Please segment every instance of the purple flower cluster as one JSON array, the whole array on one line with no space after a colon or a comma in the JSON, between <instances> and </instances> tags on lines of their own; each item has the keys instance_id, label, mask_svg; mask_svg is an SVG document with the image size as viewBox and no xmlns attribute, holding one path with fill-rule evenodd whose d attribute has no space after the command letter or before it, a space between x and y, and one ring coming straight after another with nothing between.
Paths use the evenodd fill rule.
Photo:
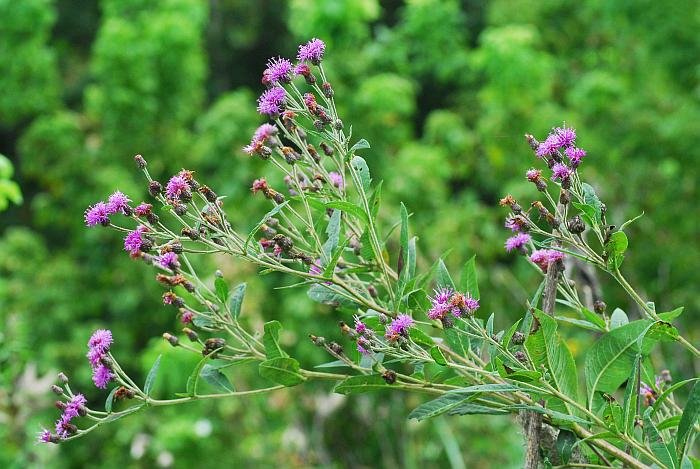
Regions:
<instances>
[{"instance_id":1,"label":"purple flower cluster","mask_svg":"<svg viewBox=\"0 0 700 469\"><path fill-rule=\"evenodd\" d=\"M410 328L414 326L414 321L409 315L405 314L400 314L395 317L390 324L386 327L385 338L391 341L396 341L400 337L406 337Z\"/></svg>"},{"instance_id":2,"label":"purple flower cluster","mask_svg":"<svg viewBox=\"0 0 700 469\"><path fill-rule=\"evenodd\" d=\"M158 262L163 268L168 269L173 271L177 271L180 267L180 265L177 254L171 251L163 254L158 258Z\"/></svg>"},{"instance_id":3,"label":"purple flower cluster","mask_svg":"<svg viewBox=\"0 0 700 469\"><path fill-rule=\"evenodd\" d=\"M136 256L139 253L144 241L143 234L148 231L147 227L143 225L139 225L135 230L128 233L124 239L124 249L129 252L132 256Z\"/></svg>"},{"instance_id":4,"label":"purple flower cluster","mask_svg":"<svg viewBox=\"0 0 700 469\"><path fill-rule=\"evenodd\" d=\"M586 151L575 146L577 137L575 129L565 126L557 127L548 135L546 139L537 146L535 154L539 158L545 158L552 156L554 161L550 161L550 163L557 163L552 166L553 173L552 179L564 182L571 176L572 171L576 169L586 155ZM535 183L539 178L529 171L527 178ZM562 162L562 155L561 150L568 159L570 164L569 167Z\"/></svg>"},{"instance_id":5,"label":"purple flower cluster","mask_svg":"<svg viewBox=\"0 0 700 469\"><path fill-rule=\"evenodd\" d=\"M115 378L112 372L104 363L104 358L106 358L113 340L112 334L110 330L99 329L94 332L88 342L89 349L87 356L90 362L92 368L93 374L92 380L97 387L102 389L106 388L107 384Z\"/></svg>"},{"instance_id":6,"label":"purple flower cluster","mask_svg":"<svg viewBox=\"0 0 700 469\"><path fill-rule=\"evenodd\" d=\"M344 183L343 178L339 173L335 172L330 172L329 174L329 178L332 185L341 190L344 188Z\"/></svg>"},{"instance_id":7,"label":"purple flower cluster","mask_svg":"<svg viewBox=\"0 0 700 469\"><path fill-rule=\"evenodd\" d=\"M301 62L310 62L315 65L319 65L323 58L325 51L325 44L321 39L313 38L305 44L299 46L297 57L297 60Z\"/></svg>"},{"instance_id":8,"label":"purple flower cluster","mask_svg":"<svg viewBox=\"0 0 700 469\"><path fill-rule=\"evenodd\" d=\"M371 344L371 339L373 332L370 328L357 317L355 317L355 332L358 336L356 341L357 349L360 353L368 355L372 353Z\"/></svg>"},{"instance_id":9,"label":"purple flower cluster","mask_svg":"<svg viewBox=\"0 0 700 469\"><path fill-rule=\"evenodd\" d=\"M267 64L267 68L263 73L263 83L267 85L274 85L278 83L289 83L291 80L291 75L293 70L293 66L291 62L284 58L278 57L269 59Z\"/></svg>"},{"instance_id":10,"label":"purple flower cluster","mask_svg":"<svg viewBox=\"0 0 700 469\"><path fill-rule=\"evenodd\" d=\"M132 201L125 194L119 191L116 191L109 196L107 203L100 201L89 207L85 210L84 218L86 225L90 227L100 224L104 226L108 226L110 222L109 216L117 213L121 213L128 216L132 211L128 203Z\"/></svg>"},{"instance_id":11,"label":"purple flower cluster","mask_svg":"<svg viewBox=\"0 0 700 469\"><path fill-rule=\"evenodd\" d=\"M505 243L505 248L508 253L516 249L520 250L524 250L526 245L531 241L531 236L526 233L519 233L507 239Z\"/></svg>"},{"instance_id":12,"label":"purple flower cluster","mask_svg":"<svg viewBox=\"0 0 700 469\"><path fill-rule=\"evenodd\" d=\"M261 152L264 146L268 139L275 136L278 132L276 127L272 125L266 123L261 125L255 131L250 144L244 147L243 150L250 155Z\"/></svg>"},{"instance_id":13,"label":"purple flower cluster","mask_svg":"<svg viewBox=\"0 0 700 469\"><path fill-rule=\"evenodd\" d=\"M642 398L643 396L645 406L653 405L658 397L659 393L662 389L663 385L663 381L660 377L656 377L655 384L655 389L650 386L644 382L640 382L640 386L639 393Z\"/></svg>"},{"instance_id":14,"label":"purple flower cluster","mask_svg":"<svg viewBox=\"0 0 700 469\"><path fill-rule=\"evenodd\" d=\"M73 424L71 424L71 420L79 416L81 412L85 413L85 404L88 402L82 394L78 393L66 404L63 413L55 425L56 436L61 439L65 439L72 433L74 433L75 429Z\"/></svg>"},{"instance_id":15,"label":"purple flower cluster","mask_svg":"<svg viewBox=\"0 0 700 469\"><path fill-rule=\"evenodd\" d=\"M543 272L547 272L549 265L554 263L565 258L565 254L559 251L550 249L541 249L533 252L530 256L530 260L541 268Z\"/></svg>"},{"instance_id":16,"label":"purple flower cluster","mask_svg":"<svg viewBox=\"0 0 700 469\"><path fill-rule=\"evenodd\" d=\"M169 199L179 200L182 195L190 192L188 181L182 174L178 174L170 178L167 184L166 189L166 194Z\"/></svg>"},{"instance_id":17,"label":"purple flower cluster","mask_svg":"<svg viewBox=\"0 0 700 469\"><path fill-rule=\"evenodd\" d=\"M285 89L279 86L275 86L265 91L258 99L258 113L270 116L275 116L282 113L286 97L286 93Z\"/></svg>"},{"instance_id":18,"label":"purple flower cluster","mask_svg":"<svg viewBox=\"0 0 700 469\"><path fill-rule=\"evenodd\" d=\"M570 169L566 165L562 163L555 163L552 167L552 180L558 180L563 181L570 177L571 173Z\"/></svg>"},{"instance_id":19,"label":"purple flower cluster","mask_svg":"<svg viewBox=\"0 0 700 469\"><path fill-rule=\"evenodd\" d=\"M445 318L450 314L458 318L466 315L471 316L480 307L479 302L468 293L463 294L455 291L448 287L434 290L434 296L429 298L432 305L426 314L430 319L437 320L441 320Z\"/></svg>"}]
</instances>

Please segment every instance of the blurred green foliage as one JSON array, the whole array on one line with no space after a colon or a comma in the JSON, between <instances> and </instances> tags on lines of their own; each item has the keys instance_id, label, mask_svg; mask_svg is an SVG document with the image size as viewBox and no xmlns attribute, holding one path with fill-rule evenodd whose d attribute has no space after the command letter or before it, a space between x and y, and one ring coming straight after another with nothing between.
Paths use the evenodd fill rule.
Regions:
<instances>
[{"instance_id":1,"label":"blurred green foliage","mask_svg":"<svg viewBox=\"0 0 700 469\"><path fill-rule=\"evenodd\" d=\"M458 447L466 467L519 467L522 452L516 426L508 420L461 417L417 424L404 419L418 397L394 394L339 397L323 385L293 388L264 399L199 403L180 408L158 409L105 428L76 443L57 447L33 446L34 433L57 416L47 389L59 369L70 373L74 386L98 404L105 396L91 388L83 347L93 327L110 327L117 337L114 349L132 375L143 377L158 353L165 354L156 393L181 392L193 362L158 339L163 330L177 330L177 320L160 303L160 289L145 268L131 261L112 232L83 228L83 208L117 188L139 198L147 192L133 165L132 156L141 152L149 161L152 174L162 180L185 165L220 194L227 194L230 217L242 227L253 227L265 207L249 195L249 182L267 169L239 151L261 119L254 110L260 75L268 56L293 56L298 43L315 36L328 42L327 67L345 123L373 145L367 156L375 178L385 179L383 218L388 227L398 216L399 200L411 209L424 266L449 249L448 265L455 267L476 252L479 258L483 311L495 311L501 327L519 316L536 279L523 263L503 253L502 215L496 201L506 193L536 196L521 175L533 161L522 136L526 131L541 136L563 120L575 126L589 155L582 169L607 204L615 225L646 211L646 216L629 228L631 246L624 270L661 311L685 305L681 326L691 342L700 340L694 313L700 306L694 287L700 246L697 241L700 96L700 15L697 2L526 0L293 1L111 0L100 1L0 0L0 152L9 157L17 171L0 158L0 261L0 463L1 467L146 467L160 466L325 467L461 467L450 448ZM253 269L222 259L202 259L202 269L221 268L229 281L250 281L243 314L254 326L276 317L286 325L282 340L306 364L320 363L326 358L305 339L310 332L331 335L339 318L328 308L311 304L301 291L272 289L289 281L278 276L255 277ZM604 296L610 306L635 311L619 290L608 282ZM686 359L656 360L678 377L694 372ZM254 370L237 375L236 387L255 386L259 380ZM21 200L7 178L18 180L26 202L18 207L1 202Z\"/></svg>"}]
</instances>

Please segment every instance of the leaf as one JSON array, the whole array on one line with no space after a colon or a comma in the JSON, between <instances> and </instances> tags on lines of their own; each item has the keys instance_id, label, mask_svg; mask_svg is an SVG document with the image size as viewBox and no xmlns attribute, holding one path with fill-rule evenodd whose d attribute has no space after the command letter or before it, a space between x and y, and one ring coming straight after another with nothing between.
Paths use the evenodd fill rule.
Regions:
<instances>
[{"instance_id":1,"label":"leaf","mask_svg":"<svg viewBox=\"0 0 700 469\"><path fill-rule=\"evenodd\" d=\"M604 319L595 313L591 311L584 307L579 309L579 311L584 317L585 319L594 324L598 327L600 331L605 331L607 326Z\"/></svg>"},{"instance_id":2,"label":"leaf","mask_svg":"<svg viewBox=\"0 0 700 469\"><path fill-rule=\"evenodd\" d=\"M380 181L375 187L373 191L372 195L369 201L369 205L372 219L376 220L381 201L381 197L383 181Z\"/></svg>"},{"instance_id":3,"label":"leaf","mask_svg":"<svg viewBox=\"0 0 700 469\"><path fill-rule=\"evenodd\" d=\"M307 296L314 301L323 304L330 305L336 307L340 306L351 307L355 307L356 303L344 296L334 291L326 285L314 284L309 289L307 292Z\"/></svg>"},{"instance_id":4,"label":"leaf","mask_svg":"<svg viewBox=\"0 0 700 469\"><path fill-rule=\"evenodd\" d=\"M420 329L415 327L409 329L409 337L417 344L425 346L430 347L434 346L434 342L433 339Z\"/></svg>"},{"instance_id":5,"label":"leaf","mask_svg":"<svg viewBox=\"0 0 700 469\"><path fill-rule=\"evenodd\" d=\"M369 142L365 139L361 139L353 145L350 149L350 153L352 153L358 150L363 149L367 149L371 148Z\"/></svg>"},{"instance_id":6,"label":"leaf","mask_svg":"<svg viewBox=\"0 0 700 469\"><path fill-rule=\"evenodd\" d=\"M431 356L438 365L445 366L447 365L447 361L444 356L442 352L438 346L433 346L430 350L430 354Z\"/></svg>"},{"instance_id":7,"label":"leaf","mask_svg":"<svg viewBox=\"0 0 700 469\"><path fill-rule=\"evenodd\" d=\"M448 411L448 415L471 415L475 414L498 415L505 415L510 413L509 411L496 408L493 408L478 404L474 404L469 402L465 402L461 404Z\"/></svg>"},{"instance_id":8,"label":"leaf","mask_svg":"<svg viewBox=\"0 0 700 469\"><path fill-rule=\"evenodd\" d=\"M640 379L640 369L642 358L641 354L638 354L634 361L631 374L628 376L623 404L623 412L624 432L629 435L632 435L634 431L634 425L639 397Z\"/></svg>"},{"instance_id":9,"label":"leaf","mask_svg":"<svg viewBox=\"0 0 700 469\"><path fill-rule=\"evenodd\" d=\"M415 419L420 421L440 415L452 410L474 398L476 396L463 395L455 393L448 393L420 405L411 411L408 416L409 419Z\"/></svg>"},{"instance_id":10,"label":"leaf","mask_svg":"<svg viewBox=\"0 0 700 469\"><path fill-rule=\"evenodd\" d=\"M625 233L621 231L617 231L611 235L605 246L605 250L607 255L607 265L609 270L617 270L621 266L624 259L624 254L628 246L628 239Z\"/></svg>"},{"instance_id":11,"label":"leaf","mask_svg":"<svg viewBox=\"0 0 700 469\"><path fill-rule=\"evenodd\" d=\"M575 434L568 430L562 429L559 433L556 443L556 448L564 464L568 464L570 460L577 438Z\"/></svg>"},{"instance_id":12,"label":"leaf","mask_svg":"<svg viewBox=\"0 0 700 469\"><path fill-rule=\"evenodd\" d=\"M655 413L664 401L675 391L681 387L692 382L700 381L700 378L691 378L676 383L664 389L662 393L659 395L653 405L654 411Z\"/></svg>"},{"instance_id":13,"label":"leaf","mask_svg":"<svg viewBox=\"0 0 700 469\"><path fill-rule=\"evenodd\" d=\"M400 248L397 271L399 275L399 294L403 294L403 288L410 277L408 269L404 268L408 262L408 212L402 201L400 204L400 222L401 226L400 233Z\"/></svg>"},{"instance_id":14,"label":"leaf","mask_svg":"<svg viewBox=\"0 0 700 469\"><path fill-rule=\"evenodd\" d=\"M369 231L365 230L360 238L361 243L360 254L363 258L369 261L376 259L369 235Z\"/></svg>"},{"instance_id":15,"label":"leaf","mask_svg":"<svg viewBox=\"0 0 700 469\"><path fill-rule=\"evenodd\" d=\"M626 221L620 226L619 231L623 231L624 229L625 228L635 221L641 218L644 214L643 210L642 213L631 219Z\"/></svg>"},{"instance_id":16,"label":"leaf","mask_svg":"<svg viewBox=\"0 0 700 469\"><path fill-rule=\"evenodd\" d=\"M587 420L551 409L535 405L516 404L505 407L506 409L517 410L528 410L540 413L546 415L548 415L553 419L559 422L570 423L576 423L586 425L591 424Z\"/></svg>"},{"instance_id":17,"label":"leaf","mask_svg":"<svg viewBox=\"0 0 700 469\"><path fill-rule=\"evenodd\" d=\"M588 225L594 225L594 220L596 216L596 209L592 206L575 202L572 202L572 205L576 208L582 211L582 217Z\"/></svg>"},{"instance_id":18,"label":"leaf","mask_svg":"<svg viewBox=\"0 0 700 469\"><path fill-rule=\"evenodd\" d=\"M598 223L602 223L602 204L597 196L593 187L586 183L583 183L582 185L584 200L586 204L594 209L594 218Z\"/></svg>"},{"instance_id":19,"label":"leaf","mask_svg":"<svg viewBox=\"0 0 700 469\"><path fill-rule=\"evenodd\" d=\"M222 302L227 302L229 295L229 287L227 282L222 278L217 276L215 279L215 288L217 296Z\"/></svg>"},{"instance_id":20,"label":"leaf","mask_svg":"<svg viewBox=\"0 0 700 469\"><path fill-rule=\"evenodd\" d=\"M680 307L668 312L660 313L658 314L659 318L663 320L664 321L670 322L678 317L683 313L684 309L684 307Z\"/></svg>"},{"instance_id":21,"label":"leaf","mask_svg":"<svg viewBox=\"0 0 700 469\"><path fill-rule=\"evenodd\" d=\"M240 316L242 304L247 286L247 283L241 283L235 287L231 296L229 300L229 305L231 314L234 320L238 319Z\"/></svg>"},{"instance_id":22,"label":"leaf","mask_svg":"<svg viewBox=\"0 0 700 469\"><path fill-rule=\"evenodd\" d=\"M391 385L387 384L383 377L379 374L374 374L372 375L364 375L352 376L337 384L333 391L340 394L353 394L385 389L389 388Z\"/></svg>"},{"instance_id":23,"label":"leaf","mask_svg":"<svg viewBox=\"0 0 700 469\"><path fill-rule=\"evenodd\" d=\"M324 266L329 263L333 253L337 248L339 243L341 215L341 211L334 209L327 226L326 233L328 237L326 242L323 246L322 257L322 263Z\"/></svg>"},{"instance_id":24,"label":"leaf","mask_svg":"<svg viewBox=\"0 0 700 469\"><path fill-rule=\"evenodd\" d=\"M351 161L351 166L356 173L361 183L362 187L357 189L363 189L366 193L369 189L371 184L371 179L369 169L365 161L362 157L355 155Z\"/></svg>"},{"instance_id":25,"label":"leaf","mask_svg":"<svg viewBox=\"0 0 700 469\"><path fill-rule=\"evenodd\" d=\"M541 379L542 375L541 373L537 371L517 369L518 370L507 369L500 357L496 357L495 360L497 370L500 376L513 380L528 383L536 383Z\"/></svg>"},{"instance_id":26,"label":"leaf","mask_svg":"<svg viewBox=\"0 0 700 469\"><path fill-rule=\"evenodd\" d=\"M108 414L112 412L113 403L114 401L114 397L116 393L121 386L115 386L110 392L105 401L105 410Z\"/></svg>"},{"instance_id":27,"label":"leaf","mask_svg":"<svg viewBox=\"0 0 700 469\"><path fill-rule=\"evenodd\" d=\"M158 372L158 370L161 358L162 355L159 355L155 361L148 374L144 386L144 393L148 396L150 396L150 393Z\"/></svg>"},{"instance_id":28,"label":"leaf","mask_svg":"<svg viewBox=\"0 0 700 469\"><path fill-rule=\"evenodd\" d=\"M289 356L279 347L279 334L282 327L281 323L275 320L264 323L264 331L263 342L267 358L270 359Z\"/></svg>"},{"instance_id":29,"label":"leaf","mask_svg":"<svg viewBox=\"0 0 700 469\"><path fill-rule=\"evenodd\" d=\"M364 212L362 208L355 204L347 201L342 201L338 200L336 201L332 201L325 204L325 207L339 210L344 212L366 223L368 222L368 218L366 213Z\"/></svg>"},{"instance_id":30,"label":"leaf","mask_svg":"<svg viewBox=\"0 0 700 469\"><path fill-rule=\"evenodd\" d=\"M289 203L288 199L281 204L277 205L271 210L265 214L262 218L256 225L247 237L245 242L243 251L246 252L249 244L252 239L263 224L267 223L269 219L276 215L279 212Z\"/></svg>"},{"instance_id":31,"label":"leaf","mask_svg":"<svg viewBox=\"0 0 700 469\"><path fill-rule=\"evenodd\" d=\"M653 322L648 320L638 320L612 330L599 338L588 351L586 355L584 369L589 399L588 406L592 410L593 398L597 392L614 393L624 381L628 378L638 352L645 356L649 353L654 344L660 339L668 340L662 334L654 333L650 334ZM636 343L639 338L641 347Z\"/></svg>"},{"instance_id":32,"label":"leaf","mask_svg":"<svg viewBox=\"0 0 700 469\"><path fill-rule=\"evenodd\" d=\"M352 368L347 363L341 360L334 360L336 361L329 362L319 365L318 365L313 368L342 368L340 367L347 368Z\"/></svg>"},{"instance_id":33,"label":"leaf","mask_svg":"<svg viewBox=\"0 0 700 469\"><path fill-rule=\"evenodd\" d=\"M629 323L629 320L625 312L619 308L616 308L613 312L610 318L610 328L613 329L623 326Z\"/></svg>"},{"instance_id":34,"label":"leaf","mask_svg":"<svg viewBox=\"0 0 700 469\"><path fill-rule=\"evenodd\" d=\"M599 331L601 330L597 325L592 323L588 321L562 316L556 316L555 319L559 321L574 325L588 330Z\"/></svg>"},{"instance_id":35,"label":"leaf","mask_svg":"<svg viewBox=\"0 0 700 469\"><path fill-rule=\"evenodd\" d=\"M470 347L469 338L463 334L461 334L455 330L455 328L444 329L443 335L444 334L445 341L446 341L452 351L464 357L468 356L469 349Z\"/></svg>"},{"instance_id":36,"label":"leaf","mask_svg":"<svg viewBox=\"0 0 700 469\"><path fill-rule=\"evenodd\" d=\"M541 325L536 332L529 335L525 343L526 348L537 370L543 365L549 372L551 381L554 387L562 393L574 400L578 401L578 382L575 362L570 351L557 332L557 321L540 310L535 310L533 314ZM549 398L548 403L551 408L568 414L573 413L569 405L557 398Z\"/></svg>"},{"instance_id":37,"label":"leaf","mask_svg":"<svg viewBox=\"0 0 700 469\"><path fill-rule=\"evenodd\" d=\"M289 387L297 385L307 379L299 373L300 366L297 360L287 357L278 357L261 362L258 367L259 373L262 377L266 378L276 383Z\"/></svg>"},{"instance_id":38,"label":"leaf","mask_svg":"<svg viewBox=\"0 0 700 469\"><path fill-rule=\"evenodd\" d=\"M521 391L525 390L531 392L526 388L524 389L516 385L512 384L480 384L478 385L474 385L463 388L447 392L449 393L468 394L474 393L478 393L485 392L483 393L496 392L510 392Z\"/></svg>"},{"instance_id":39,"label":"leaf","mask_svg":"<svg viewBox=\"0 0 700 469\"><path fill-rule=\"evenodd\" d=\"M216 352L214 350L207 355L204 356L197 364L190 375L187 382L186 389L187 393L185 394L188 396L195 396L196 394L197 386L200 375L200 373L206 362L206 361L210 359L212 354Z\"/></svg>"},{"instance_id":40,"label":"leaf","mask_svg":"<svg viewBox=\"0 0 700 469\"><path fill-rule=\"evenodd\" d=\"M643 428L645 436L649 442L649 446L653 453L666 467L673 468L675 467L674 461L663 439L659 433L657 428L651 418L652 408L648 408L644 413L643 420L644 423Z\"/></svg>"},{"instance_id":41,"label":"leaf","mask_svg":"<svg viewBox=\"0 0 700 469\"><path fill-rule=\"evenodd\" d=\"M207 383L213 387L228 392L234 392L235 389L229 380L227 376L222 373L219 368L206 363L200 371L200 377Z\"/></svg>"},{"instance_id":42,"label":"leaf","mask_svg":"<svg viewBox=\"0 0 700 469\"><path fill-rule=\"evenodd\" d=\"M473 298L478 300L480 297L478 283L478 277L476 267L476 255L473 255L465 264L462 270L460 281L460 289L465 292L468 292Z\"/></svg>"},{"instance_id":43,"label":"leaf","mask_svg":"<svg viewBox=\"0 0 700 469\"><path fill-rule=\"evenodd\" d=\"M678 455L681 459L685 452L689 437L692 431L693 427L697 422L700 417L700 381L697 380L691 391L680 421L678 425L678 430L676 436L676 444Z\"/></svg>"},{"instance_id":44,"label":"leaf","mask_svg":"<svg viewBox=\"0 0 700 469\"><path fill-rule=\"evenodd\" d=\"M436 273L436 281L438 288L451 288L452 290L456 289L454 283L451 277L443 260L439 258Z\"/></svg>"}]
</instances>

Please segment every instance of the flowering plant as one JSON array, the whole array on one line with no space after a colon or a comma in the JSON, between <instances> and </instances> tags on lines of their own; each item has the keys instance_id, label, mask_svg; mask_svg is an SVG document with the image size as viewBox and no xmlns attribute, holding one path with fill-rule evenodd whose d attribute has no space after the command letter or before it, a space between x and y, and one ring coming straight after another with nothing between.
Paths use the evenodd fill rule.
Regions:
<instances>
[{"instance_id":1,"label":"flowering plant","mask_svg":"<svg viewBox=\"0 0 700 469\"><path fill-rule=\"evenodd\" d=\"M395 225L383 230L378 221L382 184L374 182L362 153L371 147L364 139L355 142L338 114L331 85L322 65L326 45L317 38L299 47L296 65L284 58L271 58L261 80L267 88L258 101L258 111L269 119L257 129L244 153L267 161L284 176L289 195L271 186L264 177L253 181L251 191L269 200L271 208L249 232L242 232L229 220L224 199L184 168L164 185L151 177L146 160L138 154L134 160L147 179L152 201L136 204L120 191L86 209L85 225L108 227L125 233L124 248L132 258L157 269L156 280L164 286L163 303L172 307L183 324L182 335L162 334L168 343L201 357L181 394L162 401L151 396L160 361L159 357L141 387L121 367L111 347L119 348L108 330L97 330L89 340L87 354L96 387L110 390L103 411L91 409L82 394L74 393L65 374L54 387L62 414L53 431L44 429L39 440L54 443L80 438L101 425L151 407L272 392L312 380L335 381L334 392L350 394L386 389L427 394L430 398L407 416L420 420L445 415L519 415L526 438L526 467L548 464L594 467L684 467L692 461L688 451L699 430L700 388L695 377L674 383L668 371L657 374L648 355L659 341L677 342L697 358L700 353L671 323L683 311L657 312L653 303L644 301L620 271L629 242L622 227L607 224L607 208L578 171L587 154L578 144L574 128L556 127L542 143L527 134L530 147L546 169L529 169L525 175L542 197L525 208L510 194L499 203L510 210L504 225L514 234L504 243L506 251L521 254L543 277L522 318L503 331L494 330L494 314L482 318L475 257L466 262L457 283L440 258L425 273L417 270L417 238L410 233L408 208L401 204ZM292 287L305 289L312 300L335 307L345 317L333 341L310 329L310 339L333 359L311 371L284 350L278 341L282 325L277 321L266 322L262 331L251 330L242 314L246 283L231 287L219 272L207 277L193 267L192 256L224 254L299 279ZM618 282L643 311L644 317L633 322L618 308L608 317L602 298L587 298L566 271L595 266ZM585 394L580 393L578 366L557 326L564 321L591 333L592 342L584 358ZM236 366L256 366L261 376L272 382L269 387L237 391L230 379ZM673 392L686 385L693 385L684 410L677 402ZM219 390L214 395L199 392L201 380ZM557 304L578 316L558 315ZM117 401L124 401L122 410L113 409Z\"/></svg>"}]
</instances>

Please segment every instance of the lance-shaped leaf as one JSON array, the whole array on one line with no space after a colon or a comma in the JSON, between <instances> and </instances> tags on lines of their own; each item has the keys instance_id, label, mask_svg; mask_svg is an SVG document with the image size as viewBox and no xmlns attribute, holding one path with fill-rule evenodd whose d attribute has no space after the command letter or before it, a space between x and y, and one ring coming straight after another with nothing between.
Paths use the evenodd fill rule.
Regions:
<instances>
[{"instance_id":1,"label":"lance-shaped leaf","mask_svg":"<svg viewBox=\"0 0 700 469\"><path fill-rule=\"evenodd\" d=\"M240 316L242 304L244 298L245 292L247 285L246 283L241 283L235 287L233 292L229 300L229 305L231 314L234 320L236 320Z\"/></svg>"},{"instance_id":2,"label":"lance-shaped leaf","mask_svg":"<svg viewBox=\"0 0 700 469\"><path fill-rule=\"evenodd\" d=\"M478 300L480 297L478 283L478 277L476 267L476 255L473 255L465 264L462 270L460 282L460 290L470 293L472 297Z\"/></svg>"},{"instance_id":3,"label":"lance-shaped leaf","mask_svg":"<svg viewBox=\"0 0 700 469\"><path fill-rule=\"evenodd\" d=\"M282 327L281 322L274 320L265 323L263 341L267 358L270 359L289 356L279 347L279 334Z\"/></svg>"},{"instance_id":4,"label":"lance-shaped leaf","mask_svg":"<svg viewBox=\"0 0 700 469\"><path fill-rule=\"evenodd\" d=\"M650 407L645 412L643 418L644 427L643 425L644 434L648 442L650 448L655 456L663 463L665 467L672 468L676 467L672 456L668 448L651 417L653 409Z\"/></svg>"},{"instance_id":5,"label":"lance-shaped leaf","mask_svg":"<svg viewBox=\"0 0 700 469\"><path fill-rule=\"evenodd\" d=\"M341 394L353 394L379 390L388 389L391 385L388 384L381 375L377 374L365 375L352 376L348 378L336 385L334 392Z\"/></svg>"},{"instance_id":6,"label":"lance-shaped leaf","mask_svg":"<svg viewBox=\"0 0 700 469\"><path fill-rule=\"evenodd\" d=\"M692 389L685 407L680 421L678 425L678 431L676 435L676 444L678 455L682 460L693 426L698 422L700 415L700 381L697 381Z\"/></svg>"},{"instance_id":7,"label":"lance-shaped leaf","mask_svg":"<svg viewBox=\"0 0 700 469\"><path fill-rule=\"evenodd\" d=\"M289 357L278 357L261 362L258 367L260 376L269 379L274 382L289 387L297 385L306 380L306 378L300 374L300 366L297 360Z\"/></svg>"},{"instance_id":8,"label":"lance-shaped leaf","mask_svg":"<svg viewBox=\"0 0 700 469\"><path fill-rule=\"evenodd\" d=\"M161 358L162 355L159 355L155 361L146 378L144 386L144 392L147 396L150 395L154 383L157 375Z\"/></svg>"}]
</instances>

